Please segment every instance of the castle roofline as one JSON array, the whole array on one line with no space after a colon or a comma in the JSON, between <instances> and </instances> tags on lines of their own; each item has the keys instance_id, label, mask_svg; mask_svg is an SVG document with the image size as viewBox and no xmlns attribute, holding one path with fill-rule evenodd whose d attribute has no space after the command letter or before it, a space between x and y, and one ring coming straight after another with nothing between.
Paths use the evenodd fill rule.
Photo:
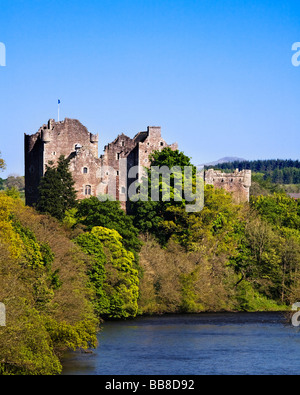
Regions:
<instances>
[{"instance_id":1,"label":"castle roofline","mask_svg":"<svg viewBox=\"0 0 300 395\"><path fill-rule=\"evenodd\" d=\"M142 131L144 132L140 132L134 136L133 140L137 143L140 142L144 142L147 137L148 137L149 133L146 131Z\"/></svg>"}]
</instances>

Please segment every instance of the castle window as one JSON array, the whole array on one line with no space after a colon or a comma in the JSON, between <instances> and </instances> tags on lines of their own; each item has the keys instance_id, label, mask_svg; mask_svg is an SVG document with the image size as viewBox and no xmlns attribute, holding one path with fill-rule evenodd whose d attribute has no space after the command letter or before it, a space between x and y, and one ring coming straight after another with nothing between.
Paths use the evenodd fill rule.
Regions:
<instances>
[{"instance_id":1,"label":"castle window","mask_svg":"<svg viewBox=\"0 0 300 395\"><path fill-rule=\"evenodd\" d=\"M85 186L85 194L86 196L90 196L92 194L91 187L92 186L89 185Z\"/></svg>"},{"instance_id":2,"label":"castle window","mask_svg":"<svg viewBox=\"0 0 300 395\"><path fill-rule=\"evenodd\" d=\"M121 188L121 193L124 194L126 193L126 188L124 187Z\"/></svg>"},{"instance_id":3,"label":"castle window","mask_svg":"<svg viewBox=\"0 0 300 395\"><path fill-rule=\"evenodd\" d=\"M88 169L89 168L85 167L83 169L83 174L88 174Z\"/></svg>"},{"instance_id":4,"label":"castle window","mask_svg":"<svg viewBox=\"0 0 300 395\"><path fill-rule=\"evenodd\" d=\"M125 142L123 140L121 143L122 148L123 147L125 146Z\"/></svg>"},{"instance_id":5,"label":"castle window","mask_svg":"<svg viewBox=\"0 0 300 395\"><path fill-rule=\"evenodd\" d=\"M56 152L53 152L53 156L57 155L56 154Z\"/></svg>"},{"instance_id":6,"label":"castle window","mask_svg":"<svg viewBox=\"0 0 300 395\"><path fill-rule=\"evenodd\" d=\"M120 159L120 155L122 154L118 153L116 155L116 160L119 160Z\"/></svg>"},{"instance_id":7,"label":"castle window","mask_svg":"<svg viewBox=\"0 0 300 395\"><path fill-rule=\"evenodd\" d=\"M162 142L160 142L160 146L164 146L164 143Z\"/></svg>"}]
</instances>

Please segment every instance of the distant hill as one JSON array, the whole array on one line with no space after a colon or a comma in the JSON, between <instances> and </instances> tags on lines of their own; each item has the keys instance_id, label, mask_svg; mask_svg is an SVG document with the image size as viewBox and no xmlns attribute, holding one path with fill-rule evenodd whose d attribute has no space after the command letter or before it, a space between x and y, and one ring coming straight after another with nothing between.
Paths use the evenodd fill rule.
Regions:
<instances>
[{"instance_id":1,"label":"distant hill","mask_svg":"<svg viewBox=\"0 0 300 395\"><path fill-rule=\"evenodd\" d=\"M216 161L199 165L200 166L214 166L225 163L240 162L245 162L246 160L246 159L235 157L225 157Z\"/></svg>"}]
</instances>

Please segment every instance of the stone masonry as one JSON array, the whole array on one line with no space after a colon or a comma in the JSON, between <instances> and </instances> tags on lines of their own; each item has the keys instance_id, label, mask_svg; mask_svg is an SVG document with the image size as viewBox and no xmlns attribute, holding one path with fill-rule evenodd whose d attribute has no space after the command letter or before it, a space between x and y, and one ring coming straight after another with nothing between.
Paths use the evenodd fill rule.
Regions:
<instances>
[{"instance_id":1,"label":"stone masonry","mask_svg":"<svg viewBox=\"0 0 300 395\"><path fill-rule=\"evenodd\" d=\"M32 206L38 201L38 187L41 179L44 175L49 164L57 164L58 158L62 155L70 160L69 168L73 176L78 200L94 196L105 195L112 191L117 200L121 201L122 208L126 209L128 179L127 174L128 170L133 167L137 168L136 180L141 178L143 168L150 166L149 157L153 151L161 150L167 147L177 151L178 147L176 143L169 145L161 136L161 127L148 127L146 131L139 132L135 137L131 138L121 133L114 141L104 147L104 154L98 157L98 134L91 133L77 120L67 118L59 123L51 119L33 135L25 135L25 188L26 204ZM232 174L223 173L213 170L207 170L205 177L206 183L211 184L218 188L223 188L232 193L237 203L249 200L249 191L251 184L251 171L236 172ZM122 159L127 159L127 168L122 171Z\"/></svg>"},{"instance_id":2,"label":"stone masonry","mask_svg":"<svg viewBox=\"0 0 300 395\"><path fill-rule=\"evenodd\" d=\"M234 202L238 204L249 201L250 194L251 180L251 170L245 170L239 171L238 169L233 173L225 173L212 169L210 169L205 172L205 180L206 184L214 185L215 188L223 188L228 192L232 193Z\"/></svg>"},{"instance_id":3,"label":"stone masonry","mask_svg":"<svg viewBox=\"0 0 300 395\"><path fill-rule=\"evenodd\" d=\"M120 180L120 159L127 159L128 167L135 166L140 168L149 166L149 155L155 150L160 150L165 147L169 147L174 150L178 148L177 144L169 145L161 138L161 127L148 127L147 131L138 133L133 139L123 134L119 135L113 142L105 146L103 155L98 158L98 134L92 134L77 120L67 118L61 122L50 120L40 128L38 132L32 135L25 135L25 188L26 204L32 206L37 202L39 184L46 171L47 165L51 164L56 165L59 157L63 155L70 160L70 168L74 180L78 199L106 194L113 189L108 188L112 183L117 200L122 200L122 207L125 208L127 184L127 179Z\"/></svg>"}]
</instances>

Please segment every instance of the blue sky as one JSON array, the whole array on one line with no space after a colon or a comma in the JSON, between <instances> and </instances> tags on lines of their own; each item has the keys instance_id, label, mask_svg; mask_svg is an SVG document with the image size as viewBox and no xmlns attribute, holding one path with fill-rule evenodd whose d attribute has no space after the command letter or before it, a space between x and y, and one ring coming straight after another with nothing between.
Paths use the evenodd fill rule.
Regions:
<instances>
[{"instance_id":1,"label":"blue sky","mask_svg":"<svg viewBox=\"0 0 300 395\"><path fill-rule=\"evenodd\" d=\"M99 155L107 143L123 132L132 137L149 125L162 126L164 138L170 143L177 141L180 148L197 164L212 161L225 156L238 156L246 159L299 158L300 134L300 68L292 65L292 44L300 40L300 1L236 0L41 0L0 0L0 41L6 45L7 65L0 68L0 149L8 167L1 177L11 174L24 174L23 133L32 134L51 118L57 118L57 100L61 99L61 117L77 118L92 132L100 135Z\"/></svg>"}]
</instances>

